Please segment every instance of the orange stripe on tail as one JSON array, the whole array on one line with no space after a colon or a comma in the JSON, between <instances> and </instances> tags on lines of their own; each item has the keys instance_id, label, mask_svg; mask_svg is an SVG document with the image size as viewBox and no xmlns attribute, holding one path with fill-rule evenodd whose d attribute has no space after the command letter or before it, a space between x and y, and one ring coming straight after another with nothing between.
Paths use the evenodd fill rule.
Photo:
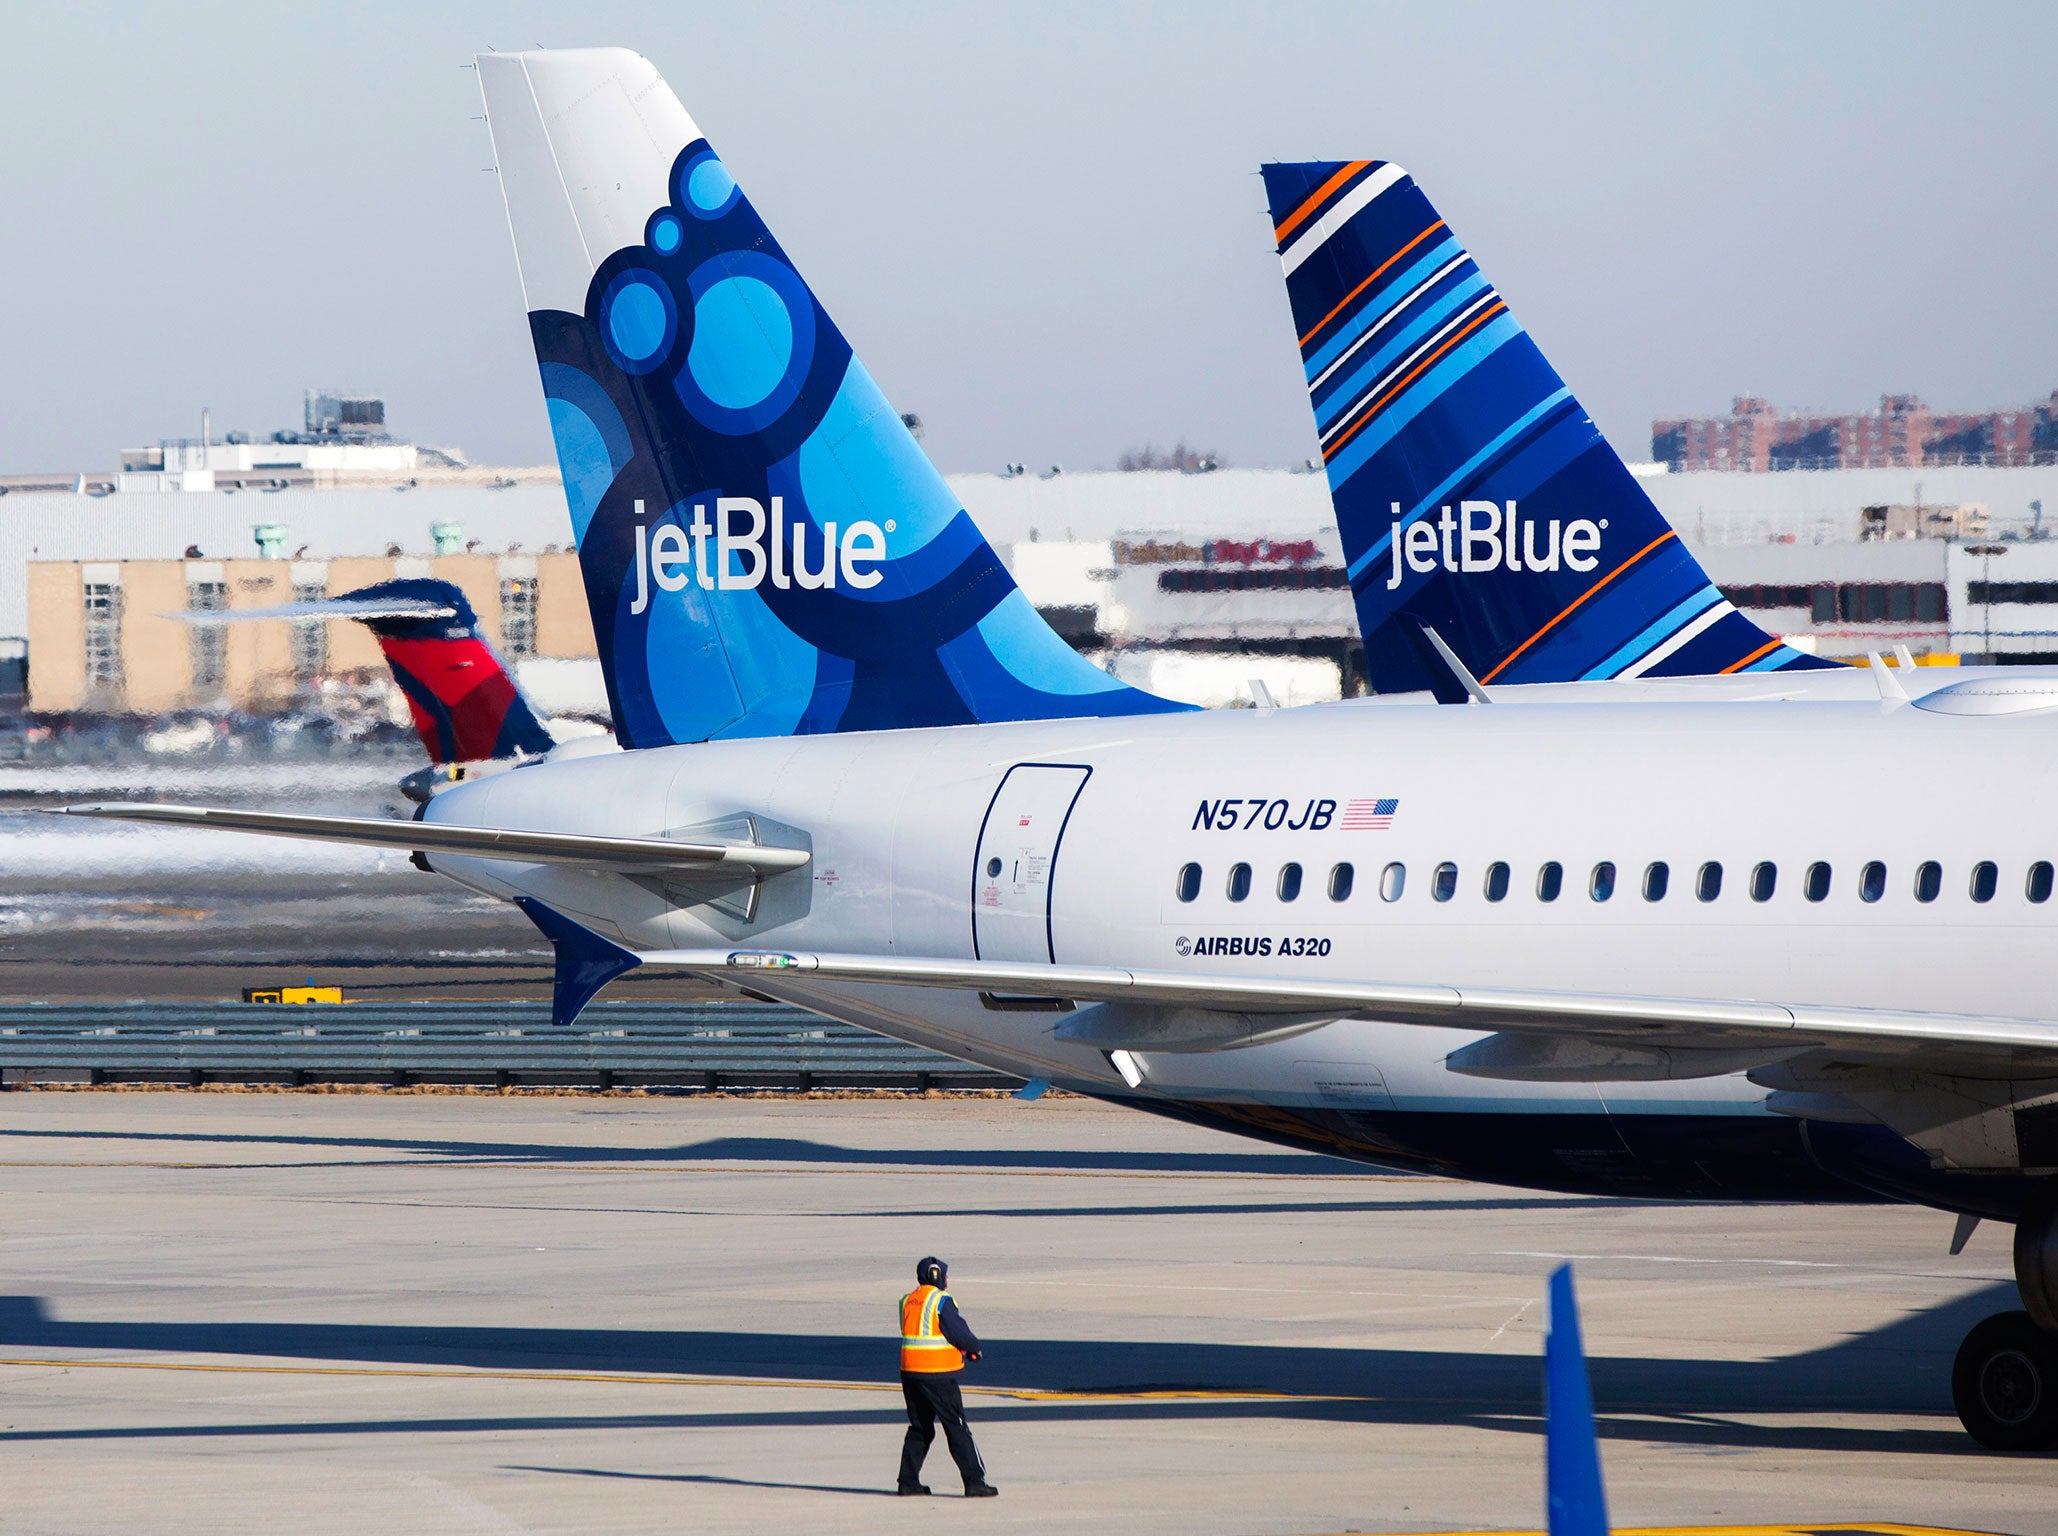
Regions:
<instances>
[{"instance_id":1,"label":"orange stripe on tail","mask_svg":"<svg viewBox=\"0 0 2058 1536\"><path fill-rule=\"evenodd\" d=\"M1324 450L1325 463L1388 404L1426 370L1486 322L1507 310L1504 302L1496 300L1453 335L1361 414L1352 427Z\"/></svg>"},{"instance_id":2,"label":"orange stripe on tail","mask_svg":"<svg viewBox=\"0 0 2058 1536\"><path fill-rule=\"evenodd\" d=\"M1721 669L1721 675L1737 673L1763 657L1778 647L1783 642L1775 638L1725 668Z\"/></svg>"},{"instance_id":3,"label":"orange stripe on tail","mask_svg":"<svg viewBox=\"0 0 2058 1536\"><path fill-rule=\"evenodd\" d=\"M1311 338L1326 326L1368 286L1390 269L1397 261L1414 249L1436 231L1445 227L1440 218L1411 240L1348 293L1342 300L1307 332L1299 338L1299 345L1304 349Z\"/></svg>"},{"instance_id":4,"label":"orange stripe on tail","mask_svg":"<svg viewBox=\"0 0 2058 1536\"><path fill-rule=\"evenodd\" d=\"M1344 183L1373 162L1367 160L1350 162L1330 177L1285 220L1275 228L1275 242L1281 244L1332 194Z\"/></svg>"},{"instance_id":5,"label":"orange stripe on tail","mask_svg":"<svg viewBox=\"0 0 2058 1536\"><path fill-rule=\"evenodd\" d=\"M1668 529L1611 571L1599 582L1589 588L1533 634L1482 678L1481 683L1490 682L1551 630L1628 569L1660 545L1676 536L1676 531Z\"/></svg>"}]
</instances>

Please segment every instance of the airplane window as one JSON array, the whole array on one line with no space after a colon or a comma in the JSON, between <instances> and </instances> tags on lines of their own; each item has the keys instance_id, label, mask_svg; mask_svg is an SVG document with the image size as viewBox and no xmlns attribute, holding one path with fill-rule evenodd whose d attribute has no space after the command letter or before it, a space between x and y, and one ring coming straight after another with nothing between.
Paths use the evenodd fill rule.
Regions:
<instances>
[{"instance_id":1,"label":"airplane window","mask_svg":"<svg viewBox=\"0 0 2058 1536\"><path fill-rule=\"evenodd\" d=\"M1720 895L1723 873L1721 864L1717 862L1707 862L1702 865L1698 873L1696 889L1697 898L1703 902L1712 902Z\"/></svg>"},{"instance_id":2,"label":"airplane window","mask_svg":"<svg viewBox=\"0 0 2058 1536\"><path fill-rule=\"evenodd\" d=\"M1555 901L1559 896L1562 886L1562 865L1555 861L1547 862L1540 868L1536 887L1538 899L1545 902Z\"/></svg>"},{"instance_id":3,"label":"airplane window","mask_svg":"<svg viewBox=\"0 0 2058 1536\"><path fill-rule=\"evenodd\" d=\"M1919 866L1915 882L1915 893L1917 900L1926 903L1936 900L1941 890L1941 865L1934 861L1928 861Z\"/></svg>"},{"instance_id":4,"label":"airplane window","mask_svg":"<svg viewBox=\"0 0 2058 1536\"><path fill-rule=\"evenodd\" d=\"M1229 872L1227 890L1228 898L1233 902L1240 902L1246 899L1250 893L1252 878L1251 866L1246 863L1236 863Z\"/></svg>"},{"instance_id":5,"label":"airplane window","mask_svg":"<svg viewBox=\"0 0 2058 1536\"><path fill-rule=\"evenodd\" d=\"M1867 862L1861 871L1859 889L1860 898L1868 903L1880 900L1885 893L1887 873L1885 865L1878 861ZM1931 899L1936 893L1933 887L1929 896L1921 899ZM1921 886L1918 881L1918 895Z\"/></svg>"},{"instance_id":6,"label":"airplane window","mask_svg":"<svg viewBox=\"0 0 2058 1536\"><path fill-rule=\"evenodd\" d=\"M1803 893L1809 902L1819 902L1826 899L1831 887L1832 871L1828 863L1819 861L1809 865L1804 877Z\"/></svg>"},{"instance_id":7,"label":"airplane window","mask_svg":"<svg viewBox=\"0 0 2058 1536\"><path fill-rule=\"evenodd\" d=\"M1403 892L1405 884L1405 866L1398 862L1386 864L1381 876L1380 891L1383 900L1390 902L1398 900Z\"/></svg>"},{"instance_id":8,"label":"airplane window","mask_svg":"<svg viewBox=\"0 0 2058 1536\"><path fill-rule=\"evenodd\" d=\"M1664 899L1669 885L1669 867L1665 862L1657 861L1647 866L1643 881L1643 895L1645 900L1655 902Z\"/></svg>"},{"instance_id":9,"label":"airplane window","mask_svg":"<svg viewBox=\"0 0 2058 1536\"><path fill-rule=\"evenodd\" d=\"M1202 869L1199 863L1189 862L1182 867L1179 873L1176 889L1177 898L1182 902L1192 902L1197 898L1201 886L1202 876ZM999 872L989 866L989 875Z\"/></svg>"},{"instance_id":10,"label":"airplane window","mask_svg":"<svg viewBox=\"0 0 2058 1536\"><path fill-rule=\"evenodd\" d=\"M1003 867L1003 861L998 856L989 858L986 868L986 873L989 878L996 878L1001 874Z\"/></svg>"},{"instance_id":11,"label":"airplane window","mask_svg":"<svg viewBox=\"0 0 2058 1536\"><path fill-rule=\"evenodd\" d=\"M1970 895L1975 902L1984 903L1992 900L1997 888L1997 867L1992 861L1982 861L1974 866L1970 882Z\"/></svg>"},{"instance_id":12,"label":"airplane window","mask_svg":"<svg viewBox=\"0 0 2058 1536\"><path fill-rule=\"evenodd\" d=\"M1455 863L1445 862L1438 865L1433 873L1432 894L1434 899L1439 902L1451 901L1457 887L1458 871Z\"/></svg>"},{"instance_id":13,"label":"airplane window","mask_svg":"<svg viewBox=\"0 0 2058 1536\"><path fill-rule=\"evenodd\" d=\"M1279 899L1283 902L1290 902L1298 898L1302 884L1302 865L1289 862L1281 868L1278 878L1277 890Z\"/></svg>"},{"instance_id":14,"label":"airplane window","mask_svg":"<svg viewBox=\"0 0 2058 1536\"><path fill-rule=\"evenodd\" d=\"M2027 899L2033 903L2047 902L2053 893L2054 877L2053 865L2046 860L2031 864L2027 877L2025 891Z\"/></svg>"},{"instance_id":15,"label":"airplane window","mask_svg":"<svg viewBox=\"0 0 2058 1536\"><path fill-rule=\"evenodd\" d=\"M1763 902L1771 899L1776 887L1777 873L1775 864L1764 860L1753 867L1750 884L1750 895L1754 901Z\"/></svg>"},{"instance_id":16,"label":"airplane window","mask_svg":"<svg viewBox=\"0 0 2058 1536\"><path fill-rule=\"evenodd\" d=\"M1349 862L1336 864L1330 873L1328 884L1328 891L1331 901L1342 902L1350 896L1354 881L1354 868Z\"/></svg>"},{"instance_id":17,"label":"airplane window","mask_svg":"<svg viewBox=\"0 0 2058 1536\"><path fill-rule=\"evenodd\" d=\"M1591 898L1598 902L1610 899L1615 886L1616 868L1612 862L1602 861L1594 866L1590 879L1589 889Z\"/></svg>"},{"instance_id":18,"label":"airplane window","mask_svg":"<svg viewBox=\"0 0 2058 1536\"><path fill-rule=\"evenodd\" d=\"M1509 889L1510 869L1506 863L1496 861L1487 868L1483 890L1487 900L1491 902L1499 902L1505 898Z\"/></svg>"}]
</instances>

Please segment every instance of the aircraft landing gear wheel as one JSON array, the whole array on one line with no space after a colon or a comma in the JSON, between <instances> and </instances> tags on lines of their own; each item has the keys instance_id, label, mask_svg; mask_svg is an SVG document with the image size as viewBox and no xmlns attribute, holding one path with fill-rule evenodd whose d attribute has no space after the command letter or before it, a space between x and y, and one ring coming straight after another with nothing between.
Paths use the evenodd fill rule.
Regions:
<instances>
[{"instance_id":1,"label":"aircraft landing gear wheel","mask_svg":"<svg viewBox=\"0 0 2058 1536\"><path fill-rule=\"evenodd\" d=\"M1987 1318L1972 1329L1958 1351L1952 1374L1953 1401L1962 1423L1975 1440L1989 1449L2008 1451L2048 1449L2058 1444L2058 1339L2040 1329L2026 1311L2012 1311Z\"/></svg>"}]
</instances>

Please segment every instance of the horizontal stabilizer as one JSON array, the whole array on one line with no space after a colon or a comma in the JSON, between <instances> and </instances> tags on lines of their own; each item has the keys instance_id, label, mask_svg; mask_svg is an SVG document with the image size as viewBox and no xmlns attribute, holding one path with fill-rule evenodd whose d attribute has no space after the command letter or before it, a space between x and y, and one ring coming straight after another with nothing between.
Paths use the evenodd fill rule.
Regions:
<instances>
[{"instance_id":1,"label":"horizontal stabilizer","mask_svg":"<svg viewBox=\"0 0 2058 1536\"><path fill-rule=\"evenodd\" d=\"M343 618L359 620L388 619L435 620L455 617L459 611L454 605L423 599L360 597L335 597L300 601L254 609L183 610L168 615L194 624L205 625L266 620L306 620Z\"/></svg>"},{"instance_id":2,"label":"horizontal stabilizer","mask_svg":"<svg viewBox=\"0 0 2058 1536\"><path fill-rule=\"evenodd\" d=\"M1484 704L1492 702L1484 689L1468 668L1434 629L1404 614L1400 621L1411 638L1428 678L1430 690L1439 704Z\"/></svg>"},{"instance_id":3,"label":"horizontal stabilizer","mask_svg":"<svg viewBox=\"0 0 2058 1536\"><path fill-rule=\"evenodd\" d=\"M805 866L811 856L805 850L673 840L661 837L613 837L369 818L285 814L213 808L123 803L65 807L62 814L205 829L234 831L523 862L577 864L686 873L700 872L764 876Z\"/></svg>"}]
</instances>

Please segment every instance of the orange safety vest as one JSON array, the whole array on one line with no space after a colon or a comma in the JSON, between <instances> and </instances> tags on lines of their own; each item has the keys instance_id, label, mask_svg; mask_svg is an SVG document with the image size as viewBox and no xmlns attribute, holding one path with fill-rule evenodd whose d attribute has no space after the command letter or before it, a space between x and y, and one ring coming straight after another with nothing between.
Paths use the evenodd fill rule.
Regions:
<instances>
[{"instance_id":1,"label":"orange safety vest","mask_svg":"<svg viewBox=\"0 0 2058 1536\"><path fill-rule=\"evenodd\" d=\"M926 1373L954 1372L963 1369L964 1355L943 1336L940 1327L940 1305L949 1293L933 1286L922 1285L902 1298L900 1304L901 1338L900 1368L903 1372Z\"/></svg>"}]
</instances>

